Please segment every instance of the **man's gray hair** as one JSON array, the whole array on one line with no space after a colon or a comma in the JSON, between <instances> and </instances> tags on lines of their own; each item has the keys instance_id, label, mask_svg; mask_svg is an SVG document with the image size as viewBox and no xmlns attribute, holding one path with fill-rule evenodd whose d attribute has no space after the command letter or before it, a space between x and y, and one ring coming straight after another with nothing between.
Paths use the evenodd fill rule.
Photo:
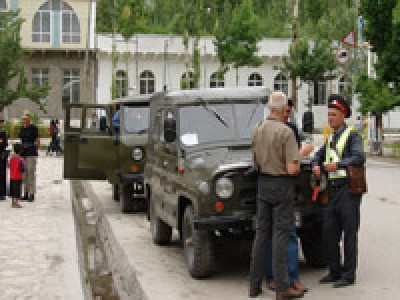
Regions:
<instances>
[{"instance_id":1,"label":"man's gray hair","mask_svg":"<svg viewBox=\"0 0 400 300\"><path fill-rule=\"evenodd\" d=\"M276 91L271 94L269 103L268 104L269 110L272 111L279 112L283 110L287 105L288 104L287 97L283 92L279 91Z\"/></svg>"}]
</instances>

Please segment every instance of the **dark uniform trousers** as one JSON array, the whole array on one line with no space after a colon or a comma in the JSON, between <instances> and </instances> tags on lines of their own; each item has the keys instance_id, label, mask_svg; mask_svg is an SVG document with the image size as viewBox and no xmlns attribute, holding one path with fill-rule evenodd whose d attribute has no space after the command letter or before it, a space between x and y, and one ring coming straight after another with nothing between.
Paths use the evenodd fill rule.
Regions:
<instances>
[{"instance_id":1,"label":"dark uniform trousers","mask_svg":"<svg viewBox=\"0 0 400 300\"><path fill-rule=\"evenodd\" d=\"M7 179L7 153L6 149L8 144L7 133L6 135L5 131L1 130L0 133L0 139L2 142L0 145L0 196L1 198L5 197L7 192L6 189L7 183L6 185Z\"/></svg>"},{"instance_id":2,"label":"dark uniform trousers","mask_svg":"<svg viewBox=\"0 0 400 300\"><path fill-rule=\"evenodd\" d=\"M6 187L7 175L6 177L7 171L7 155L5 151L1 152L0 153L0 197L2 197L6 196Z\"/></svg>"},{"instance_id":3,"label":"dark uniform trousers","mask_svg":"<svg viewBox=\"0 0 400 300\"><path fill-rule=\"evenodd\" d=\"M283 291L290 287L287 263L287 249L290 236L294 221L294 189L295 183L294 178L289 177L276 177L260 175L258 180L257 203L256 230L256 235L254 241L250 271L250 284L252 288L257 288L261 286L262 278L265 273L266 255L267 248L272 239L273 245L272 253L274 270L274 276L276 283L278 292Z\"/></svg>"},{"instance_id":4,"label":"dark uniform trousers","mask_svg":"<svg viewBox=\"0 0 400 300\"><path fill-rule=\"evenodd\" d=\"M355 280L357 264L358 246L358 233L360 222L360 213L361 195L354 195L349 193L348 188L348 183L337 186L331 185L329 189L329 201L325 211L324 224L324 235L328 253L330 273L335 277L350 280ZM343 251L344 255L343 266L341 262L340 241L343 234Z\"/></svg>"}]
</instances>

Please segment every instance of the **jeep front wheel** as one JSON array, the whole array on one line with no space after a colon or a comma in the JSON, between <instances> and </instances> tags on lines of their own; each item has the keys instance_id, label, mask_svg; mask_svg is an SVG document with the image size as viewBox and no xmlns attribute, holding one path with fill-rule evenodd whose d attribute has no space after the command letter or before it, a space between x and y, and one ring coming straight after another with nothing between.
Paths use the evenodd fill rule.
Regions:
<instances>
[{"instance_id":1,"label":"jeep front wheel","mask_svg":"<svg viewBox=\"0 0 400 300\"><path fill-rule=\"evenodd\" d=\"M124 213L133 212L137 212L146 211L147 207L147 200L145 197L141 198L134 198L133 196L133 192L134 192L132 183L122 183L120 184L119 185L120 203L121 211Z\"/></svg>"},{"instance_id":2,"label":"jeep front wheel","mask_svg":"<svg viewBox=\"0 0 400 300\"><path fill-rule=\"evenodd\" d=\"M150 203L149 202L150 218L150 228L153 240L155 244L160 245L164 245L170 243L172 236L172 227L167 224L158 217L155 210L154 205L155 205L153 200L150 195L149 199Z\"/></svg>"},{"instance_id":3,"label":"jeep front wheel","mask_svg":"<svg viewBox=\"0 0 400 300\"><path fill-rule=\"evenodd\" d=\"M118 202L120 199L120 191L119 193L120 185L118 184L112 184L112 197L115 202Z\"/></svg>"},{"instance_id":4,"label":"jeep front wheel","mask_svg":"<svg viewBox=\"0 0 400 300\"><path fill-rule=\"evenodd\" d=\"M184 249L185 256L189 272L192 277L197 278L208 277L211 273L213 257L212 249L212 245L209 232L205 230L198 230L194 228L194 222L193 210L192 206L188 205L184 212L182 227L182 238Z\"/></svg>"},{"instance_id":5,"label":"jeep front wheel","mask_svg":"<svg viewBox=\"0 0 400 300\"><path fill-rule=\"evenodd\" d=\"M127 213L132 211L133 210L132 201L133 201L132 197L133 189L131 185L130 184L122 183L119 185L120 203L121 210L123 213Z\"/></svg>"}]
</instances>

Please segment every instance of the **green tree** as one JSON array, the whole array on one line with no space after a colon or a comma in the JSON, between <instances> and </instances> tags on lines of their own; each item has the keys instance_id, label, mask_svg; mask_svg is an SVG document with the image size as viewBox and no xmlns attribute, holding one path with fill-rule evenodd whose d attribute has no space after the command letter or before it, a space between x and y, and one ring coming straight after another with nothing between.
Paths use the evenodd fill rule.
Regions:
<instances>
[{"instance_id":1,"label":"green tree","mask_svg":"<svg viewBox=\"0 0 400 300\"><path fill-rule=\"evenodd\" d=\"M252 0L244 0L241 5L235 7L230 21L219 26L216 32L216 39L214 43L217 49L217 54L222 67L222 71L226 71L231 64L236 70L236 85L238 85L238 68L245 66L254 66L256 67L262 64L262 60L255 55L258 50L257 43L260 41L262 36L260 26L260 18L254 13Z\"/></svg>"},{"instance_id":2,"label":"green tree","mask_svg":"<svg viewBox=\"0 0 400 300\"><path fill-rule=\"evenodd\" d=\"M0 112L7 106L11 104L16 100L20 98L27 98L39 105L39 106L44 112L46 103L44 98L48 91L48 86L35 86L29 87L24 68L18 61L26 57L27 53L25 53L21 47L20 29L24 20L19 17L19 12L11 11L0 13L0 70Z\"/></svg>"},{"instance_id":3,"label":"green tree","mask_svg":"<svg viewBox=\"0 0 400 300\"><path fill-rule=\"evenodd\" d=\"M396 92L394 88L390 88L387 83L379 78L370 78L366 75L363 75L358 78L357 83L356 89L359 94L358 99L360 103L360 110L363 114L367 113L371 113L375 116L376 120L377 128L377 133L375 140L380 143L379 154L382 154L382 148L381 144L383 135L382 117L383 113L387 112L400 104L400 96Z\"/></svg>"},{"instance_id":4,"label":"green tree","mask_svg":"<svg viewBox=\"0 0 400 300\"><path fill-rule=\"evenodd\" d=\"M288 57L284 57L283 62L283 66L279 67L278 68L291 79L295 79L299 78L302 81L313 85L314 90L313 97L315 102L318 95L318 83L328 81L326 80L331 80L336 77L336 72L337 66L333 49L330 41L326 40L318 39L312 42L307 39L300 39L296 44L292 44L289 51L290 52ZM310 96L307 105L310 109L312 105L312 99Z\"/></svg>"},{"instance_id":5,"label":"green tree","mask_svg":"<svg viewBox=\"0 0 400 300\"><path fill-rule=\"evenodd\" d=\"M97 6L96 24L98 32L114 32L121 33L127 39L135 33L150 33L157 25L151 25L152 18L150 12L150 8L144 0L99 0ZM161 29L157 28L161 31Z\"/></svg>"},{"instance_id":6,"label":"green tree","mask_svg":"<svg viewBox=\"0 0 400 300\"><path fill-rule=\"evenodd\" d=\"M360 9L361 13L367 22L367 26L365 32L366 37L372 47L372 49L378 56L378 61L375 67L378 75L382 80L388 83L392 82L398 85L400 81L400 67L398 63L400 59L400 54L399 50L400 44L400 21L398 17L399 15L400 5L397 0L376 1L368 0L362 0Z\"/></svg>"},{"instance_id":7,"label":"green tree","mask_svg":"<svg viewBox=\"0 0 400 300\"><path fill-rule=\"evenodd\" d=\"M375 65L377 75L377 79L367 78L366 75L360 77L357 82L357 89L359 96L361 106L360 110L365 113L370 112L376 117L377 131L376 142L382 142L382 114L400 104L399 96L400 92L400 67L398 63L400 59L399 46L400 48L400 6L399 1L395 0L378 1L362 0L360 11L367 23L365 32L366 38L372 46L372 51L376 53L378 57L378 61ZM382 148L380 148L380 153L382 153ZM390 83L392 87L387 86Z\"/></svg>"}]
</instances>

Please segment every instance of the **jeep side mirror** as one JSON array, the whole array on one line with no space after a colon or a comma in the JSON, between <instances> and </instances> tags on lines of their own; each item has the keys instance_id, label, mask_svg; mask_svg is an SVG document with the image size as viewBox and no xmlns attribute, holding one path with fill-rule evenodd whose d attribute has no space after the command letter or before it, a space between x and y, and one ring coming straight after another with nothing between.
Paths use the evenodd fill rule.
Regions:
<instances>
[{"instance_id":1,"label":"jeep side mirror","mask_svg":"<svg viewBox=\"0 0 400 300\"><path fill-rule=\"evenodd\" d=\"M302 120L302 131L305 133L313 133L314 129L314 121L313 112L311 111L308 111L304 112Z\"/></svg>"},{"instance_id":2,"label":"jeep side mirror","mask_svg":"<svg viewBox=\"0 0 400 300\"><path fill-rule=\"evenodd\" d=\"M175 142L176 138L176 120L172 118L166 118L164 121L164 138L167 143L170 143Z\"/></svg>"},{"instance_id":3,"label":"jeep side mirror","mask_svg":"<svg viewBox=\"0 0 400 300\"><path fill-rule=\"evenodd\" d=\"M100 130L101 132L105 132L107 129L107 117L105 116L101 116L99 122Z\"/></svg>"}]
</instances>

